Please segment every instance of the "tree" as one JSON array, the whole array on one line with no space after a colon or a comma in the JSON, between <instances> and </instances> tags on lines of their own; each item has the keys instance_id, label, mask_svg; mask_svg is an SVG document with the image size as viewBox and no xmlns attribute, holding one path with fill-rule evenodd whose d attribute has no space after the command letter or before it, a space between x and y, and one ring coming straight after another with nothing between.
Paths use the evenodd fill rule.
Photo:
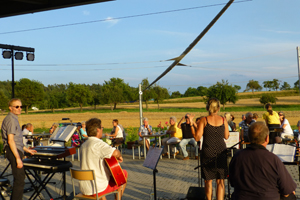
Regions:
<instances>
[{"instance_id":1,"label":"tree","mask_svg":"<svg viewBox=\"0 0 300 200\"><path fill-rule=\"evenodd\" d=\"M143 79L141 83L142 87L142 92L143 90L142 98L144 102L145 100L146 106L146 110L148 110L148 103L150 99L153 99L154 95L155 95L153 89L153 87L152 86L146 90L145 90L149 85L148 78L144 78L146 79Z\"/></svg>"},{"instance_id":2,"label":"tree","mask_svg":"<svg viewBox=\"0 0 300 200\"><path fill-rule=\"evenodd\" d=\"M154 94L155 92L154 99L154 100L157 104L158 105L158 109L160 109L159 107L159 103L163 101L165 99L169 98L169 93L167 89L155 84L153 88Z\"/></svg>"},{"instance_id":3,"label":"tree","mask_svg":"<svg viewBox=\"0 0 300 200\"><path fill-rule=\"evenodd\" d=\"M299 88L299 80L297 80L294 84L294 89L298 90Z\"/></svg>"},{"instance_id":4,"label":"tree","mask_svg":"<svg viewBox=\"0 0 300 200\"><path fill-rule=\"evenodd\" d=\"M186 97L199 96L198 91L196 88L189 87L185 92L184 95Z\"/></svg>"},{"instance_id":5,"label":"tree","mask_svg":"<svg viewBox=\"0 0 300 200\"><path fill-rule=\"evenodd\" d=\"M265 90L269 89L269 92L272 87L272 83L273 85L272 81L264 81L263 84L264 84L263 87L267 89Z\"/></svg>"},{"instance_id":6,"label":"tree","mask_svg":"<svg viewBox=\"0 0 300 200\"><path fill-rule=\"evenodd\" d=\"M258 81L250 80L249 81L246 86L246 91L252 90L252 92L253 94L255 89L256 90L260 91L262 88L259 83Z\"/></svg>"},{"instance_id":7,"label":"tree","mask_svg":"<svg viewBox=\"0 0 300 200\"><path fill-rule=\"evenodd\" d=\"M277 91L279 89L280 83L280 82L282 82L277 79L273 79L271 86L272 86L272 89Z\"/></svg>"},{"instance_id":8,"label":"tree","mask_svg":"<svg viewBox=\"0 0 300 200\"><path fill-rule=\"evenodd\" d=\"M98 105L102 103L102 86L99 84L93 84L90 86L91 94L91 100L90 104L94 105L94 109L96 110L96 105Z\"/></svg>"},{"instance_id":9,"label":"tree","mask_svg":"<svg viewBox=\"0 0 300 200\"><path fill-rule=\"evenodd\" d=\"M207 90L207 88L203 86L199 86L198 88L197 86L198 96L206 96L208 88Z\"/></svg>"},{"instance_id":10,"label":"tree","mask_svg":"<svg viewBox=\"0 0 300 200\"><path fill-rule=\"evenodd\" d=\"M286 82L284 82L281 87L280 90L290 90L291 88L291 86Z\"/></svg>"},{"instance_id":11,"label":"tree","mask_svg":"<svg viewBox=\"0 0 300 200\"><path fill-rule=\"evenodd\" d=\"M67 89L67 100L71 102L72 103L79 104L80 108L81 113L82 112L82 108L84 104L88 104L88 102L90 102L92 97L89 88L86 86L81 84L77 84L70 82Z\"/></svg>"},{"instance_id":12,"label":"tree","mask_svg":"<svg viewBox=\"0 0 300 200\"><path fill-rule=\"evenodd\" d=\"M178 91L174 91L174 93L173 91L170 97L171 98L179 98L183 95Z\"/></svg>"},{"instance_id":13,"label":"tree","mask_svg":"<svg viewBox=\"0 0 300 200\"><path fill-rule=\"evenodd\" d=\"M259 99L260 103L264 105L268 103L276 103L276 102L278 99L274 96L270 94L262 94L262 97Z\"/></svg>"},{"instance_id":14,"label":"tree","mask_svg":"<svg viewBox=\"0 0 300 200\"><path fill-rule=\"evenodd\" d=\"M218 83L208 88L207 96L207 100L213 97L217 98L223 106L223 110L225 109L225 105L228 101L229 102L235 103L238 99L237 93L235 88L231 85L230 86L227 80L226 83L223 79L222 82L216 82Z\"/></svg>"},{"instance_id":15,"label":"tree","mask_svg":"<svg viewBox=\"0 0 300 200\"><path fill-rule=\"evenodd\" d=\"M124 80L119 78L111 78L110 81L105 81L105 82L102 87L102 92L105 103L107 103L111 105L111 110L115 110L118 103L128 101L126 100L130 99L131 94L130 94L132 90L128 84L124 83Z\"/></svg>"},{"instance_id":16,"label":"tree","mask_svg":"<svg viewBox=\"0 0 300 200\"><path fill-rule=\"evenodd\" d=\"M234 85L234 89L235 88L237 92L241 89L241 86L237 85Z\"/></svg>"},{"instance_id":17,"label":"tree","mask_svg":"<svg viewBox=\"0 0 300 200\"><path fill-rule=\"evenodd\" d=\"M23 78L16 82L15 90L16 96L16 97L21 99L22 105L26 107L25 111L27 115L28 113L28 107L33 105L41 103L44 99L44 85L41 83L37 81L33 80L32 81L26 78Z\"/></svg>"},{"instance_id":18,"label":"tree","mask_svg":"<svg viewBox=\"0 0 300 200\"><path fill-rule=\"evenodd\" d=\"M9 99L4 93L3 90L0 90L0 110L4 110L8 109L8 105Z\"/></svg>"}]
</instances>

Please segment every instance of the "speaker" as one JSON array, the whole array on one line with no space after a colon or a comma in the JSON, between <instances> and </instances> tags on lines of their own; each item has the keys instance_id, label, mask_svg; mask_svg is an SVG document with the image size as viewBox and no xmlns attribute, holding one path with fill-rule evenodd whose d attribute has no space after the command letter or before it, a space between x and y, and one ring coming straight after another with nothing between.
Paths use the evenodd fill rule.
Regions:
<instances>
[{"instance_id":1,"label":"speaker","mask_svg":"<svg viewBox=\"0 0 300 200\"><path fill-rule=\"evenodd\" d=\"M187 194L186 199L189 200L205 200L205 188L203 187L190 187Z\"/></svg>"}]
</instances>

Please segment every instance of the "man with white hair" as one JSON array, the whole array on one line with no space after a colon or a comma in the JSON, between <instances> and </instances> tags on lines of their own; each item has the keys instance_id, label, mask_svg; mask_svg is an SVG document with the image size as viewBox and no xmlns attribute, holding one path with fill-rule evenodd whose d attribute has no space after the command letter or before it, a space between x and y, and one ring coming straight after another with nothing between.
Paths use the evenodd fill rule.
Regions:
<instances>
[{"instance_id":1,"label":"man with white hair","mask_svg":"<svg viewBox=\"0 0 300 200\"><path fill-rule=\"evenodd\" d=\"M143 124L139 129L138 136L139 134L139 144L144 145L144 141L142 136L147 135L151 135L152 133L152 127L153 126L149 125L148 118L144 117L143 120ZM145 138L145 143L147 150L149 150L150 144L150 140L149 138Z\"/></svg>"},{"instance_id":2,"label":"man with white hair","mask_svg":"<svg viewBox=\"0 0 300 200\"><path fill-rule=\"evenodd\" d=\"M182 138L182 131L177 126L176 118L175 116L171 116L169 121L170 125L169 129L167 130L166 134L170 134L170 136L171 137L162 139L162 143L164 147L163 152L163 156L167 155L167 145L171 143L180 142ZM172 150L175 155L176 155L180 152L175 152L174 149L174 147L172 147Z\"/></svg>"}]
</instances>

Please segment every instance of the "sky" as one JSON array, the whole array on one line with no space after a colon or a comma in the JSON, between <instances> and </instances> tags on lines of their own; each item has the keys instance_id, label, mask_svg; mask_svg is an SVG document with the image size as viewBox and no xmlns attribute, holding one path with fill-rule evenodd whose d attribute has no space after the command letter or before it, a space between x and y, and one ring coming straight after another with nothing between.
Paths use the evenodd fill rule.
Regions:
<instances>
[{"instance_id":1,"label":"sky","mask_svg":"<svg viewBox=\"0 0 300 200\"><path fill-rule=\"evenodd\" d=\"M172 62L167 60L179 56L213 19L228 1L221 0L117 0L103 3L98 3L4 18L0 18L0 44L5 44L35 48L35 60L32 62L25 59L15 61L15 80L26 78L39 81L45 85L62 83L101 84L113 77L117 77L122 79L131 86L137 87L143 78L147 78L151 84ZM170 92L177 91L183 93L189 87L203 86L208 87L215 84L219 81L226 80L233 85L240 85L243 91L249 80L256 80L262 82L276 78L293 86L298 77L298 71L296 47L300 45L299 9L300 5L300 0L236 0L231 6L191 51L181 62L188 66L177 66L159 81L159 85L168 88ZM12 80L11 59L4 59L0 55L0 81Z\"/></svg>"}]
</instances>

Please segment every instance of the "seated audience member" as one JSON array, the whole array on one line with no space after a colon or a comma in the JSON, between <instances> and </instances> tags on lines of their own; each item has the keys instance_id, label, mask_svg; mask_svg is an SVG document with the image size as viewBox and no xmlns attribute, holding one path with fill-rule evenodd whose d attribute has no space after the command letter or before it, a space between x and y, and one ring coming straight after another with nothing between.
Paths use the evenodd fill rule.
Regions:
<instances>
[{"instance_id":1,"label":"seated audience member","mask_svg":"<svg viewBox=\"0 0 300 200\"><path fill-rule=\"evenodd\" d=\"M167 155L167 146L169 143L180 142L182 138L182 131L177 126L176 118L175 116L171 116L169 121L170 125L169 129L166 132L166 134L170 134L170 137L168 138L164 138L162 139L162 143L164 147L163 152L163 156ZM173 150L171 150L176 156L179 152L180 151L175 152L174 149L174 147L170 148Z\"/></svg>"},{"instance_id":2,"label":"seated audience member","mask_svg":"<svg viewBox=\"0 0 300 200\"><path fill-rule=\"evenodd\" d=\"M53 123L50 129L49 128L49 133L52 134L53 134L53 133L59 125L57 123Z\"/></svg>"},{"instance_id":3,"label":"seated audience member","mask_svg":"<svg viewBox=\"0 0 300 200\"><path fill-rule=\"evenodd\" d=\"M21 128L22 130L23 132L26 127L26 124L23 124Z\"/></svg>"},{"instance_id":4,"label":"seated audience member","mask_svg":"<svg viewBox=\"0 0 300 200\"><path fill-rule=\"evenodd\" d=\"M29 124L26 124L26 129L25 127L22 133L23 133L23 136L26 135L31 135L33 134L33 130L34 128L32 124L31 123L27 123ZM26 136L28 137L23 137L23 141L23 142L25 146L32 145L33 139L33 137L31 136Z\"/></svg>"},{"instance_id":5,"label":"seated audience member","mask_svg":"<svg viewBox=\"0 0 300 200\"><path fill-rule=\"evenodd\" d=\"M82 125L80 130L80 134L83 140L83 141L87 139L88 136L86 130L86 125L84 120L82 123L81 121L81 125Z\"/></svg>"},{"instance_id":6,"label":"seated audience member","mask_svg":"<svg viewBox=\"0 0 300 200\"><path fill-rule=\"evenodd\" d=\"M258 114L257 113L253 113L253 120L256 122L258 118Z\"/></svg>"},{"instance_id":7,"label":"seated audience member","mask_svg":"<svg viewBox=\"0 0 300 200\"><path fill-rule=\"evenodd\" d=\"M280 119L281 124L280 127L283 128L283 132L281 134L281 138L287 138L292 139L294 138L294 134L292 129L290 125L288 120L285 118L285 114L283 112L279 112L278 114Z\"/></svg>"},{"instance_id":8,"label":"seated audience member","mask_svg":"<svg viewBox=\"0 0 300 200\"><path fill-rule=\"evenodd\" d=\"M271 103L270 105L269 103L265 105L265 107L267 111L267 112L263 114L263 119L265 120L267 127L268 125L269 130L273 130L275 128L279 128L280 126L280 122L279 118L278 113L272 110L272 108Z\"/></svg>"},{"instance_id":9,"label":"seated audience member","mask_svg":"<svg viewBox=\"0 0 300 200\"><path fill-rule=\"evenodd\" d=\"M229 113L225 113L224 116L227 121L228 125L228 126L229 131L236 131L234 130L232 124L233 126L231 119L231 114Z\"/></svg>"},{"instance_id":10,"label":"seated audience member","mask_svg":"<svg viewBox=\"0 0 300 200\"><path fill-rule=\"evenodd\" d=\"M108 168L105 163L105 158L111 158L113 155L119 162L123 161L120 151L110 146L106 143L101 140L102 136L103 129L101 125L101 120L96 118L91 118L86 123L86 129L88 137L86 141L81 145L80 150L80 158L81 156L80 164L80 170L94 170L97 183L97 188L95 192L95 185L90 181L80 181L80 191L86 196L95 197L97 192L99 196L118 190L121 199L127 184L118 187L115 182ZM122 170L127 180L128 175L126 170ZM104 196L101 200L106 199Z\"/></svg>"},{"instance_id":11,"label":"seated audience member","mask_svg":"<svg viewBox=\"0 0 300 200\"><path fill-rule=\"evenodd\" d=\"M244 115L242 115L242 120L239 124L239 128L240 128L242 123L246 118L246 116Z\"/></svg>"},{"instance_id":12,"label":"seated audience member","mask_svg":"<svg viewBox=\"0 0 300 200\"><path fill-rule=\"evenodd\" d=\"M112 138L112 141L113 145L118 144L122 144L124 141L122 128L118 125L118 120L116 119L115 118L112 122L113 128L111 132L111 134L106 134L106 136L108 136Z\"/></svg>"},{"instance_id":13,"label":"seated audience member","mask_svg":"<svg viewBox=\"0 0 300 200\"><path fill-rule=\"evenodd\" d=\"M271 200L280 199L280 195L285 195L285 197L292 195L294 196L297 185L294 181L284 165L278 156L268 151L266 147L269 141L269 128L262 122L255 122L250 126L249 131L250 146L236 153L232 159L229 166L229 180L232 187L234 187L234 192L232 195L232 200Z\"/></svg>"},{"instance_id":14,"label":"seated audience member","mask_svg":"<svg viewBox=\"0 0 300 200\"><path fill-rule=\"evenodd\" d=\"M182 131L182 137L183 137L179 145L182 151L184 157L183 160L188 160L189 158L188 154L186 150L186 145L189 144L193 145L196 149L196 152L195 156L197 160L198 158L198 146L196 141L194 138L193 133L191 129L193 128L195 133L196 129L195 131L195 125L189 125L191 124L189 116L191 115L188 112L180 121L178 125L178 129L179 127ZM187 122L182 123L183 119L187 120L185 121ZM196 124L195 122L194 124Z\"/></svg>"},{"instance_id":15,"label":"seated audience member","mask_svg":"<svg viewBox=\"0 0 300 200\"><path fill-rule=\"evenodd\" d=\"M77 128L73 134L72 136L71 143L72 147L79 147L81 144L81 138L80 131L81 127L82 127L80 122L77 123Z\"/></svg>"},{"instance_id":16,"label":"seated audience member","mask_svg":"<svg viewBox=\"0 0 300 200\"><path fill-rule=\"evenodd\" d=\"M240 123L240 136L241 140L244 140L244 142L249 142L248 131L251 124L255 122L253 119L253 116L251 112L250 112L245 115L246 119Z\"/></svg>"},{"instance_id":17,"label":"seated audience member","mask_svg":"<svg viewBox=\"0 0 300 200\"><path fill-rule=\"evenodd\" d=\"M236 124L237 123L233 122L235 118L234 115L231 114L231 121L229 125L230 125L233 131L236 131Z\"/></svg>"},{"instance_id":18,"label":"seated audience member","mask_svg":"<svg viewBox=\"0 0 300 200\"><path fill-rule=\"evenodd\" d=\"M152 135L152 127L153 126L149 125L148 118L144 117L146 118L143 118L143 124L139 129L138 136L139 134L139 139L138 143L142 145L144 145L143 139L142 136L145 135ZM150 140L149 138L145 138L145 143L147 150L149 150L150 144Z\"/></svg>"}]
</instances>

